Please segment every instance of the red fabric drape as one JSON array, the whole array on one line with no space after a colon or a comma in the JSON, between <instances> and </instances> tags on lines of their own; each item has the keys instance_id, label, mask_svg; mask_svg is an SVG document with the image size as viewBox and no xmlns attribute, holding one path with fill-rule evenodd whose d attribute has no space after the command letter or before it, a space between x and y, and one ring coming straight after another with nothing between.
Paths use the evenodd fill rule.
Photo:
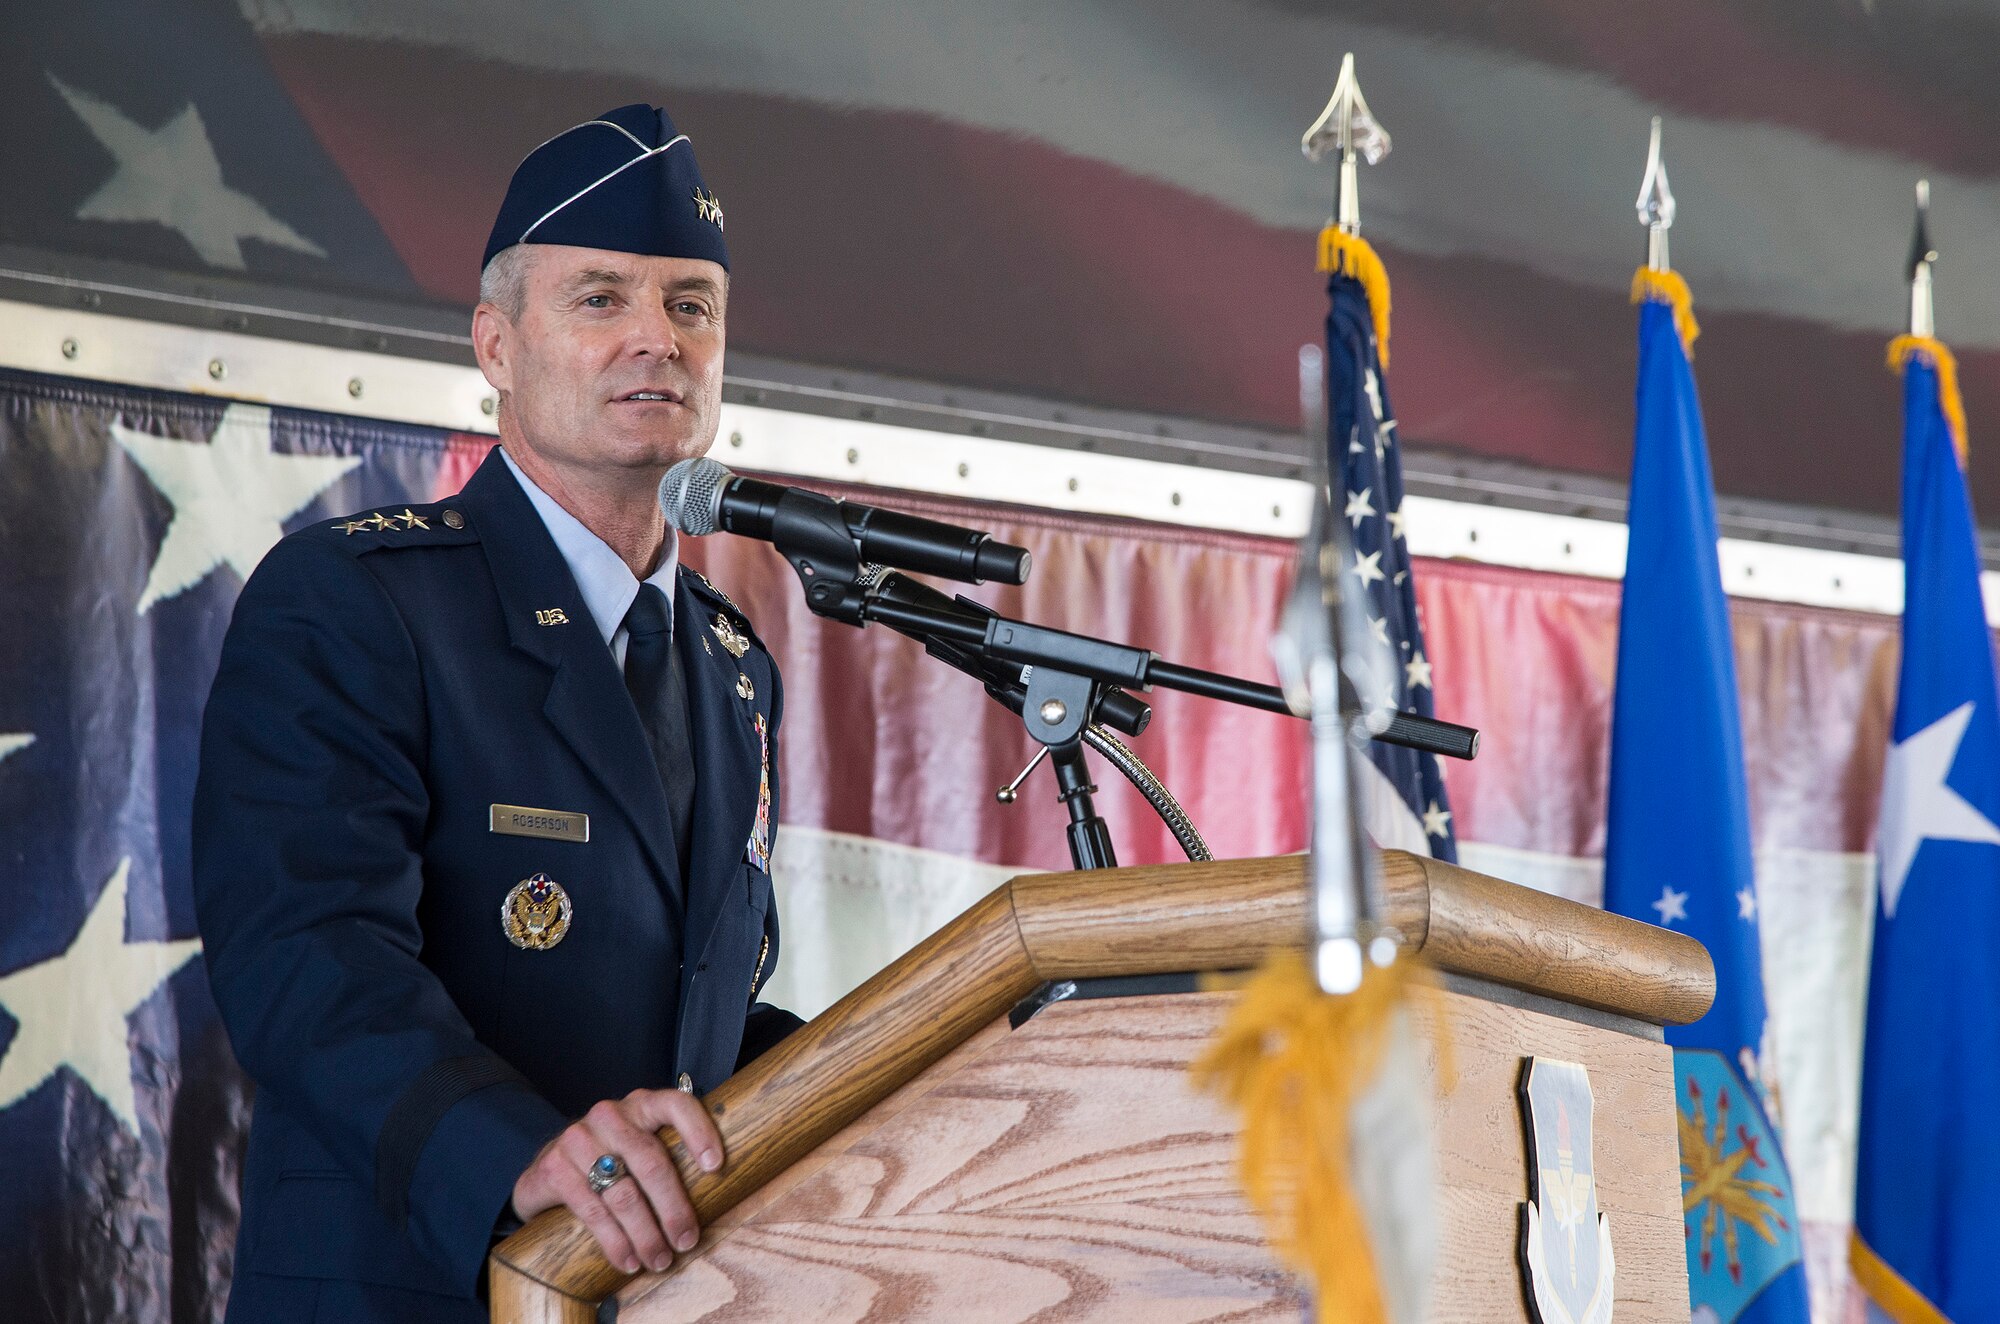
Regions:
<instances>
[{"instance_id":1,"label":"red fabric drape","mask_svg":"<svg viewBox=\"0 0 2000 1324\"><path fill-rule=\"evenodd\" d=\"M1003 863L1061 868L1068 860L1051 775L1039 769L1016 806L1000 807L991 795L1033 752L1017 720L987 699L978 686L879 626L860 631L812 618L790 571L766 545L721 536L683 542L685 560L705 570L742 605L783 664L787 687L783 765L785 820ZM1615 582L1426 559L1416 570L1442 716L1482 728L1480 758L1447 765L1460 839L1569 856L1600 856L1619 591ZM1286 541L885 494L871 488L864 499L978 527L1032 549L1035 569L1027 587L970 590L995 608L1038 622L1149 647L1169 660L1270 681L1268 645L1290 577L1294 546ZM1741 600L1732 604L1757 845L1863 852L1871 846L1895 669L1897 622L1885 617ZM1133 744L1181 798L1219 857L1297 850L1305 843L1304 731L1296 721L1158 691L1152 728ZM1101 804L1125 864L1179 859L1174 842L1120 777L1103 768Z\"/></svg>"}]
</instances>

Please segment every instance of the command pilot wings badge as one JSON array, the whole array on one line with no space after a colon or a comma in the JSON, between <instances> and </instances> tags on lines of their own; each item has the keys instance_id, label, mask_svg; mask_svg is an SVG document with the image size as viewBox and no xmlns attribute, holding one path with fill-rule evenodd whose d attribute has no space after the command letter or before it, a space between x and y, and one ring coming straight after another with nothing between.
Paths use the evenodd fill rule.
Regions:
<instances>
[{"instance_id":1,"label":"command pilot wings badge","mask_svg":"<svg viewBox=\"0 0 2000 1324\"><path fill-rule=\"evenodd\" d=\"M1608 1219L1599 1211L1595 1186L1592 1131L1593 1097L1586 1069L1580 1064L1528 1057L1520 1089L1527 1116L1531 1199L1522 1205L1521 1258L1531 1312L1539 1324L1608 1324L1612 1317L1614 1261Z\"/></svg>"},{"instance_id":2,"label":"command pilot wings badge","mask_svg":"<svg viewBox=\"0 0 2000 1324\"><path fill-rule=\"evenodd\" d=\"M728 616L717 612L710 628L726 651L733 657L740 659L746 654L750 646L749 638L738 630Z\"/></svg>"}]
</instances>

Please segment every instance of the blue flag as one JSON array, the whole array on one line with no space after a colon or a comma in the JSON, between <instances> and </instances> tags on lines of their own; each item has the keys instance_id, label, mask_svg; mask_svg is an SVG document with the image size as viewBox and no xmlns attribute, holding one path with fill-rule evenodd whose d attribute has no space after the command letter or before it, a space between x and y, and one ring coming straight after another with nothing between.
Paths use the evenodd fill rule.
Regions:
<instances>
[{"instance_id":1,"label":"blue flag","mask_svg":"<svg viewBox=\"0 0 2000 1324\"><path fill-rule=\"evenodd\" d=\"M1649 296L1641 305L1635 448L1614 702L1606 863L1606 908L1692 935L1709 949L1716 967L1717 995L1712 1010L1696 1024L1667 1031L1674 1052L1690 1294L1697 1319L1807 1321L1808 1307L1793 1188L1776 1132L1774 1070L1767 1032L1737 685L1727 603L1721 584L1712 478L1694 380L1672 302Z\"/></svg>"},{"instance_id":2,"label":"blue flag","mask_svg":"<svg viewBox=\"0 0 2000 1324\"><path fill-rule=\"evenodd\" d=\"M1880 879L1863 1059L1853 1268L1880 1313L1898 1321L2000 1319L2000 1135L1992 1116L2000 1091L2000 848L2000 701L1981 591L1975 524L1947 410L1955 401L1949 353L1935 342L1903 339L1905 423L1901 520L1906 589L1901 670L1878 836Z\"/></svg>"},{"instance_id":3,"label":"blue flag","mask_svg":"<svg viewBox=\"0 0 2000 1324\"><path fill-rule=\"evenodd\" d=\"M1389 290L1380 263L1362 238L1335 232L1321 243L1338 245L1343 265L1366 273L1363 279L1339 270L1330 275L1327 334L1330 469L1333 505L1348 522L1349 564L1343 568L1343 592L1354 594L1363 606L1374 641L1394 655L1381 693L1359 696L1364 706L1435 715L1432 664L1426 653L1403 522L1403 476L1395 420L1384 375L1386 318L1371 302L1371 291L1386 308ZM1372 740L1366 747L1367 767L1379 775L1367 789L1365 823L1376 843L1456 862L1455 832L1438 756Z\"/></svg>"}]
</instances>

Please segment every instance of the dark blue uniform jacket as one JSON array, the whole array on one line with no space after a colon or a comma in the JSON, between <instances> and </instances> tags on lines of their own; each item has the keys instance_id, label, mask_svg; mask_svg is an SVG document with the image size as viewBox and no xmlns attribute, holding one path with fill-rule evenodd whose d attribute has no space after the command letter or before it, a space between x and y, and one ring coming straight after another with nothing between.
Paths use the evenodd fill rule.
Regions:
<instances>
[{"instance_id":1,"label":"dark blue uniform jacket","mask_svg":"<svg viewBox=\"0 0 2000 1324\"><path fill-rule=\"evenodd\" d=\"M258 1088L243 1177L243 1210L229 1320L478 1320L483 1261L516 1179L544 1143L596 1101L691 1079L705 1093L799 1022L754 1000L779 955L771 883L753 841L764 786L768 825L776 825L775 737L781 705L777 668L735 607L695 572L680 570L673 631L685 668L697 781L689 875L682 878L665 795L633 702L554 541L496 450L456 499L310 527L282 540L256 569L238 602L206 713L193 827L196 900L209 977L238 1058ZM509 889L538 872L556 880L574 904L567 936L545 951L510 943L500 919ZM589 815L587 843L493 831L494 804Z\"/></svg>"}]
</instances>

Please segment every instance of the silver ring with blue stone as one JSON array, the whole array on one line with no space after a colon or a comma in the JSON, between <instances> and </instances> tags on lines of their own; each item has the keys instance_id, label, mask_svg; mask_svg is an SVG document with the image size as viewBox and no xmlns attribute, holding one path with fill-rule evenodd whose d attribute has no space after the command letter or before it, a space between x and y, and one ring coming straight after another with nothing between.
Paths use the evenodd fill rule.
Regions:
<instances>
[{"instance_id":1,"label":"silver ring with blue stone","mask_svg":"<svg viewBox=\"0 0 2000 1324\"><path fill-rule=\"evenodd\" d=\"M628 1175L628 1170L624 1162L615 1155L607 1153L597 1158L587 1171L587 1183L594 1194L601 1195L614 1184Z\"/></svg>"}]
</instances>

